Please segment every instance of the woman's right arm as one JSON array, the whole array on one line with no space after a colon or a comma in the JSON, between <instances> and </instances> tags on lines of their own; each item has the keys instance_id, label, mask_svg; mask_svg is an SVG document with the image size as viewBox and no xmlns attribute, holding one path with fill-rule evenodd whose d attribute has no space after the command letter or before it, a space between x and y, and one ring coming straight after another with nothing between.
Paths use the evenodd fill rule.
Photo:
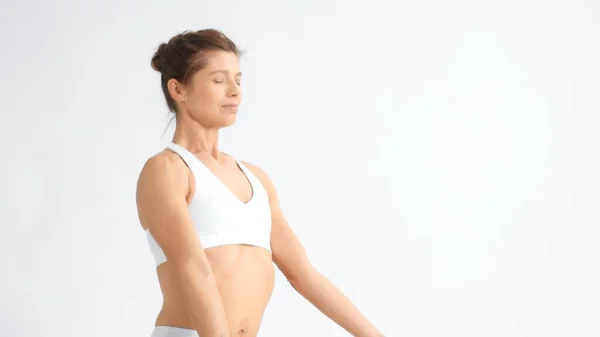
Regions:
<instances>
[{"instance_id":1,"label":"woman's right arm","mask_svg":"<svg viewBox=\"0 0 600 337\"><path fill-rule=\"evenodd\" d=\"M217 337L230 336L227 322L222 302L210 264L205 254L190 217L188 209L187 196L189 192L190 180L185 164L174 154L161 154L148 159L140 175L137 185L136 201L140 220L148 230L166 255L170 269L179 283L179 288L187 310L199 335L205 337Z\"/></svg>"}]
</instances>

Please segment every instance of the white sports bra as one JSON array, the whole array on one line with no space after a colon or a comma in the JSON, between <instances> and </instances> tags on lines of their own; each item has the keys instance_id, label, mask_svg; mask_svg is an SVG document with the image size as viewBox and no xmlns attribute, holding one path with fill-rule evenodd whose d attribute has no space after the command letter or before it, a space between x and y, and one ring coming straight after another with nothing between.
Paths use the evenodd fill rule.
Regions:
<instances>
[{"instance_id":1,"label":"white sports bra","mask_svg":"<svg viewBox=\"0 0 600 337\"><path fill-rule=\"evenodd\" d=\"M241 244L257 246L270 250L271 216L268 195L262 184L251 171L240 162L236 160L237 164L250 182L252 189L252 197L247 203L243 202L226 187L213 172L208 169L195 155L176 143L170 143L166 147L178 154L183 160L193 173L197 188L188 208L200 241L204 249L229 244ZM157 266L166 261L166 255L147 229L146 231L148 243Z\"/></svg>"}]
</instances>

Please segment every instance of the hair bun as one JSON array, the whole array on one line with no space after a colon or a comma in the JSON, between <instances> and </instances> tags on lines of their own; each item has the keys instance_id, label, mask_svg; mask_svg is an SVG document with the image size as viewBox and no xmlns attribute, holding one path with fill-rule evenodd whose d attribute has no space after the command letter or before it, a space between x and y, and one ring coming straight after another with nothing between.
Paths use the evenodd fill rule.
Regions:
<instances>
[{"instance_id":1,"label":"hair bun","mask_svg":"<svg viewBox=\"0 0 600 337\"><path fill-rule=\"evenodd\" d=\"M166 43L162 43L151 59L151 65L153 69L159 72L162 72L165 56L165 52L166 54L168 46Z\"/></svg>"}]
</instances>

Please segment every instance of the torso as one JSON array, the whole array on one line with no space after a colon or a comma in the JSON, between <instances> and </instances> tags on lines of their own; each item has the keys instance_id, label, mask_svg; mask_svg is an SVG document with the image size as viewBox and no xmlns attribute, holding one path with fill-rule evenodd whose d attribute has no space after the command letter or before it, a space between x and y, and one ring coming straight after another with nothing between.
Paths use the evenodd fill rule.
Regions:
<instances>
[{"instance_id":1,"label":"torso","mask_svg":"<svg viewBox=\"0 0 600 337\"><path fill-rule=\"evenodd\" d=\"M251 337L256 336L260 326L264 312L271 296L274 284L274 269L271 253L264 248L248 245L231 244L204 249L212 268L222 300L230 330L236 336ZM169 271L170 267L168 261L157 266L156 269L163 298L163 306L155 322L155 326L171 326L185 328L194 330L193 324L187 313L176 282ZM223 163L217 163L213 158L196 156L200 161L206 165L232 194L244 203L252 199L254 193L245 175L241 172L234 159L226 156ZM193 198L195 191L191 183L191 189L188 198L188 202ZM178 155L166 149L161 155Z\"/></svg>"},{"instance_id":2,"label":"torso","mask_svg":"<svg viewBox=\"0 0 600 337\"><path fill-rule=\"evenodd\" d=\"M210 248L205 251L213 269L219 291L230 327L230 331L245 337L256 336L266 307L270 299L274 284L274 270L270 254L262 248L242 245L230 245ZM169 272L169 264L166 262L157 267L157 273L163 297L163 306L156 320L155 326L163 325L182 327L190 329L194 329L179 294L177 285Z\"/></svg>"}]
</instances>

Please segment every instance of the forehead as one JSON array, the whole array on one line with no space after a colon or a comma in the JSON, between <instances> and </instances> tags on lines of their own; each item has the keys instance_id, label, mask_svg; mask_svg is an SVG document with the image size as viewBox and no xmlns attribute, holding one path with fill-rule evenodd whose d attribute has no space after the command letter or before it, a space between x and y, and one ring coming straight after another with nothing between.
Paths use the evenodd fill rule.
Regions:
<instances>
[{"instance_id":1,"label":"forehead","mask_svg":"<svg viewBox=\"0 0 600 337\"><path fill-rule=\"evenodd\" d=\"M220 70L229 72L230 74L237 75L240 71L239 59L235 53L231 52L219 51L209 53L211 54L207 54L206 65L203 69L203 72L209 74Z\"/></svg>"}]
</instances>

